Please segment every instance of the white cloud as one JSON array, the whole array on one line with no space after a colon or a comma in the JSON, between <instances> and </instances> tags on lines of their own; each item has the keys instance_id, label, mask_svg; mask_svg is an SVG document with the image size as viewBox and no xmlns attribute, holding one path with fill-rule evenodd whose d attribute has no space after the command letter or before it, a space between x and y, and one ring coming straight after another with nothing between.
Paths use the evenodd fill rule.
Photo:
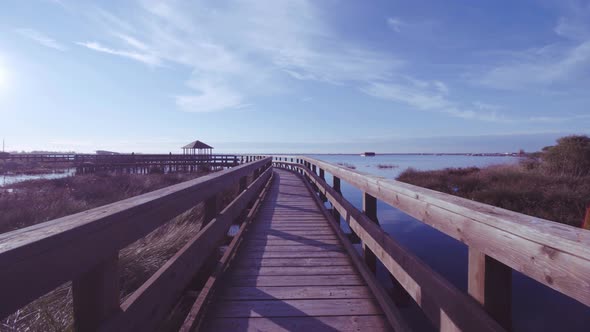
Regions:
<instances>
[{"instance_id":1,"label":"white cloud","mask_svg":"<svg viewBox=\"0 0 590 332\"><path fill-rule=\"evenodd\" d=\"M390 28L396 32L401 32L401 28L406 24L403 22L398 18L395 18L391 17L387 19L387 24Z\"/></svg>"},{"instance_id":2,"label":"white cloud","mask_svg":"<svg viewBox=\"0 0 590 332\"><path fill-rule=\"evenodd\" d=\"M494 122L505 122L510 120L499 114L494 110L486 109L482 107L465 107L449 99L448 95L448 89L444 83L437 81L422 81L413 79L408 83L403 84L395 83L378 83L374 82L365 87L363 91L368 94L375 97L408 105L417 110L432 111L441 113L460 118Z\"/></svg>"},{"instance_id":3,"label":"white cloud","mask_svg":"<svg viewBox=\"0 0 590 332\"><path fill-rule=\"evenodd\" d=\"M559 123L571 121L578 121L586 119L590 119L590 115L586 114L582 114L584 115L575 115L553 116L535 116L528 118L528 121L532 122L547 123L555 123L559 122Z\"/></svg>"},{"instance_id":4,"label":"white cloud","mask_svg":"<svg viewBox=\"0 0 590 332\"><path fill-rule=\"evenodd\" d=\"M127 58L141 62L149 65L156 66L160 65L161 63L160 59L156 56L152 54L146 53L141 53L133 51L125 50L118 50L106 47L96 42L77 42L76 44L80 45L92 50L105 53L119 56Z\"/></svg>"},{"instance_id":5,"label":"white cloud","mask_svg":"<svg viewBox=\"0 0 590 332\"><path fill-rule=\"evenodd\" d=\"M185 66L192 72L187 78L189 91L176 94L175 99L180 110L195 112L210 112L241 108L252 98L265 94L290 93L292 80L308 80L358 89L373 97L401 101L418 109L436 111L455 116L474 119L490 118L475 111L462 111L448 100L449 86L441 81L422 81L400 75L406 63L393 54L379 51L362 45L346 41L328 26L323 12L311 0L263 2L251 0L235 0L231 6L215 1L191 2L143 0L140 8L124 19L101 9L94 10L91 20L113 37L108 43L87 42L79 44L97 51L129 58L151 65L158 65L163 62ZM397 18L390 18L387 23L397 30L406 23Z\"/></svg>"},{"instance_id":6,"label":"white cloud","mask_svg":"<svg viewBox=\"0 0 590 332\"><path fill-rule=\"evenodd\" d=\"M581 79L587 78L590 71L590 10L578 12L571 17L561 17L553 30L557 36L562 37L561 41L524 50L504 52L498 56L502 58L501 62L483 73L476 81L481 84L493 88L505 90L516 90L556 86L566 84L575 84Z\"/></svg>"},{"instance_id":7,"label":"white cloud","mask_svg":"<svg viewBox=\"0 0 590 332\"><path fill-rule=\"evenodd\" d=\"M479 79L479 83L493 88L510 90L537 87L549 86L555 84L568 82L587 75L590 68L590 39L567 50L559 50L554 47L524 51L515 59L509 63L498 65L487 72Z\"/></svg>"},{"instance_id":8,"label":"white cloud","mask_svg":"<svg viewBox=\"0 0 590 332\"><path fill-rule=\"evenodd\" d=\"M66 47L62 45L55 40L47 36L40 32L33 29L17 29L16 32L25 37L36 42L41 45L50 48L61 51L66 51Z\"/></svg>"},{"instance_id":9,"label":"white cloud","mask_svg":"<svg viewBox=\"0 0 590 332\"><path fill-rule=\"evenodd\" d=\"M209 84L201 82L194 82L192 85L198 94L190 95L181 95L175 97L177 105L182 109L188 112L194 112L198 113L219 111L229 109L236 109L245 107L242 96L236 93L230 89L218 84Z\"/></svg>"}]
</instances>

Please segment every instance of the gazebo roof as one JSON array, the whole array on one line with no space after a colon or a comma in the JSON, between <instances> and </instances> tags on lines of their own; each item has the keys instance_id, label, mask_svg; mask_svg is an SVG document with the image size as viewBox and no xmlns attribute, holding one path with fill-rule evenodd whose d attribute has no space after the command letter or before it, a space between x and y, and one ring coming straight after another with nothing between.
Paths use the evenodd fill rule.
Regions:
<instances>
[{"instance_id":1,"label":"gazebo roof","mask_svg":"<svg viewBox=\"0 0 590 332\"><path fill-rule=\"evenodd\" d=\"M181 148L183 149L213 149L213 147L206 144L198 140L195 141L190 143Z\"/></svg>"}]
</instances>

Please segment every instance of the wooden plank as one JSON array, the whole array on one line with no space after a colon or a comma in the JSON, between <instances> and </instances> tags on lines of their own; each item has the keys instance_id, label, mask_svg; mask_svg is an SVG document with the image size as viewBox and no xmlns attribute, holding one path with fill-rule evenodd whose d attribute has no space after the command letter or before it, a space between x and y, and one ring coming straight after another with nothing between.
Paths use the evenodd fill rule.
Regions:
<instances>
[{"instance_id":1,"label":"wooden plank","mask_svg":"<svg viewBox=\"0 0 590 332\"><path fill-rule=\"evenodd\" d=\"M222 171L97 208L0 235L0 294L6 299L11 300L0 301L0 317L5 317L40 296L68 281L73 280L109 257L115 252L149 233L164 223L215 193L230 188L239 178L268 163L270 158ZM42 277L30 279L39 275L39 271L43 271Z\"/></svg>"},{"instance_id":2,"label":"wooden plank","mask_svg":"<svg viewBox=\"0 0 590 332\"><path fill-rule=\"evenodd\" d=\"M264 331L301 331L328 332L341 331L345 332L360 331L370 331L375 332L390 331L390 327L382 316L373 315L369 316L333 316L311 317L284 317L262 318L223 318L211 319L204 327L203 331Z\"/></svg>"},{"instance_id":3,"label":"wooden plank","mask_svg":"<svg viewBox=\"0 0 590 332\"><path fill-rule=\"evenodd\" d=\"M322 244L326 245L330 244L333 245L341 243L338 239L334 238L332 239L302 239L298 240L282 239L267 239L269 240L261 239L254 239L245 241L244 245L259 245L274 246L279 245L277 246L292 245L309 245Z\"/></svg>"},{"instance_id":4,"label":"wooden plank","mask_svg":"<svg viewBox=\"0 0 590 332\"><path fill-rule=\"evenodd\" d=\"M278 234L283 235L299 235L303 236L312 235L333 235L334 231L330 229L327 229L323 230L316 230L318 231L310 230L282 230L284 231L274 230L262 231L258 232L254 235L255 239L257 237L262 237L270 235Z\"/></svg>"},{"instance_id":5,"label":"wooden plank","mask_svg":"<svg viewBox=\"0 0 590 332\"><path fill-rule=\"evenodd\" d=\"M346 169L314 159L304 158L316 164L360 189L451 236L460 241L546 285L577 300L586 305L590 306L590 265L590 232L585 230L522 214L427 189Z\"/></svg>"},{"instance_id":6,"label":"wooden plank","mask_svg":"<svg viewBox=\"0 0 590 332\"><path fill-rule=\"evenodd\" d=\"M302 240L316 240L333 239L337 238L335 233L331 234L319 234L297 235L287 235L283 234L279 235L267 234L264 235L254 234L251 236L249 236L249 241L254 241L277 240L295 240L293 241Z\"/></svg>"},{"instance_id":7,"label":"wooden plank","mask_svg":"<svg viewBox=\"0 0 590 332\"><path fill-rule=\"evenodd\" d=\"M231 271L232 275L254 276L261 275L330 275L353 274L357 272L350 266L314 266L312 267L261 267L239 268L234 269Z\"/></svg>"},{"instance_id":8,"label":"wooden plank","mask_svg":"<svg viewBox=\"0 0 590 332\"><path fill-rule=\"evenodd\" d=\"M372 293L364 286L285 286L281 287L224 287L217 296L217 299L224 300L272 300L301 299L333 299L338 298L342 299L353 298L373 298Z\"/></svg>"},{"instance_id":9,"label":"wooden plank","mask_svg":"<svg viewBox=\"0 0 590 332\"><path fill-rule=\"evenodd\" d=\"M336 251L310 251L306 252L294 251L272 251L270 252L250 252L244 253L240 256L247 259L260 258L266 259L267 258L312 258L327 257L334 258L347 257L347 253Z\"/></svg>"},{"instance_id":10,"label":"wooden plank","mask_svg":"<svg viewBox=\"0 0 590 332\"><path fill-rule=\"evenodd\" d=\"M290 317L323 316L372 315L382 314L381 310L372 299L316 299L312 300L285 300L277 301L273 300L237 301L219 301L212 305L212 316L220 318L231 317Z\"/></svg>"},{"instance_id":11,"label":"wooden plank","mask_svg":"<svg viewBox=\"0 0 590 332\"><path fill-rule=\"evenodd\" d=\"M289 252L296 251L300 252L323 251L332 251L339 252L343 251L343 247L337 243L336 245L330 244L318 244L316 245L275 245L271 246L263 245L250 245L244 246L243 250L249 252L278 252L276 251Z\"/></svg>"},{"instance_id":12,"label":"wooden plank","mask_svg":"<svg viewBox=\"0 0 590 332\"><path fill-rule=\"evenodd\" d=\"M335 266L350 265L350 259L346 257L315 258L305 257L303 258L280 258L250 259L242 258L237 260L232 265L236 267L277 267L282 266L284 267L291 266L295 267L300 266L306 266L310 267L315 266Z\"/></svg>"},{"instance_id":13,"label":"wooden plank","mask_svg":"<svg viewBox=\"0 0 590 332\"><path fill-rule=\"evenodd\" d=\"M332 231L328 224L320 225L312 225L292 224L289 225L274 225L270 226L262 225L257 225L256 227L252 227L252 231L259 232L290 231Z\"/></svg>"},{"instance_id":14,"label":"wooden plank","mask_svg":"<svg viewBox=\"0 0 590 332\"><path fill-rule=\"evenodd\" d=\"M228 281L228 285L235 286L318 286L354 286L363 285L366 283L356 274L354 275L337 275L305 276L256 276L252 277L232 276Z\"/></svg>"}]
</instances>

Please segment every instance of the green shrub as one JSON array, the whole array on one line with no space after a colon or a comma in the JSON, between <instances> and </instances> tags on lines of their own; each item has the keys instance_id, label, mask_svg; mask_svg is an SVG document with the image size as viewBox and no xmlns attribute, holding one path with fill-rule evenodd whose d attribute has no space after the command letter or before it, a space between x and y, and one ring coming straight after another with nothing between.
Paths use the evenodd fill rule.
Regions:
<instances>
[{"instance_id":1,"label":"green shrub","mask_svg":"<svg viewBox=\"0 0 590 332\"><path fill-rule=\"evenodd\" d=\"M573 176L577 177L590 175L590 137L583 135L574 135L561 138L557 140L557 145L549 147L545 147L541 156L544 170L553 175L564 176Z\"/></svg>"}]
</instances>

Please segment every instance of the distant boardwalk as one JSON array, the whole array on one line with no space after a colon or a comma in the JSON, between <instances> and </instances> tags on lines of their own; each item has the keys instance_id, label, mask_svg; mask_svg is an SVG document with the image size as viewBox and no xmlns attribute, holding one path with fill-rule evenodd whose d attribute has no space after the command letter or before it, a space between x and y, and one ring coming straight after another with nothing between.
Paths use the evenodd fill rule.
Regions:
<instances>
[{"instance_id":1,"label":"distant boardwalk","mask_svg":"<svg viewBox=\"0 0 590 332\"><path fill-rule=\"evenodd\" d=\"M28 163L66 164L76 168L77 173L90 173L98 171L123 171L131 173L145 173L156 170L163 172L192 172L204 169L220 169L237 166L242 163L254 160L258 156L244 155L200 154L49 154L38 154L7 154L2 156L3 159Z\"/></svg>"}]
</instances>

